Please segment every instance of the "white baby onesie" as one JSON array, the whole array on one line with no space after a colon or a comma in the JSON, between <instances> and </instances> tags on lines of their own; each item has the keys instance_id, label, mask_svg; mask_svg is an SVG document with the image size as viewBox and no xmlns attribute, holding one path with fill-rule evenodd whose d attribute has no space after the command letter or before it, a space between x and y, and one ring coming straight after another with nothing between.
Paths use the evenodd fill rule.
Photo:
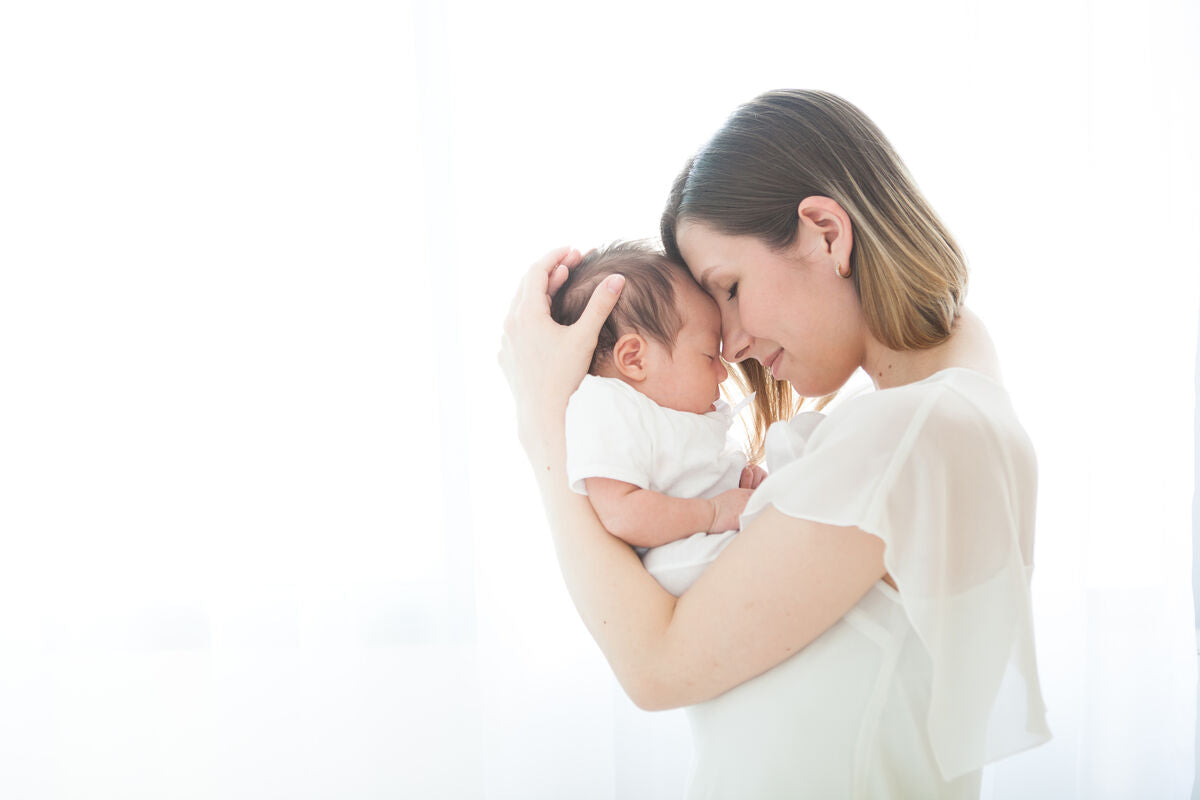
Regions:
<instances>
[{"instance_id":1,"label":"white baby onesie","mask_svg":"<svg viewBox=\"0 0 1200 800\"><path fill-rule=\"evenodd\" d=\"M739 442L729 435L736 410L719 400L712 412L700 414L665 408L619 379L587 375L570 400L566 412L567 474L572 490L586 495L585 478L600 477L623 481L641 488L680 498L711 498L724 491L737 488L747 460ZM636 548L647 570L671 593L678 597L729 542L737 531L712 534L701 533L654 548Z\"/></svg>"}]
</instances>

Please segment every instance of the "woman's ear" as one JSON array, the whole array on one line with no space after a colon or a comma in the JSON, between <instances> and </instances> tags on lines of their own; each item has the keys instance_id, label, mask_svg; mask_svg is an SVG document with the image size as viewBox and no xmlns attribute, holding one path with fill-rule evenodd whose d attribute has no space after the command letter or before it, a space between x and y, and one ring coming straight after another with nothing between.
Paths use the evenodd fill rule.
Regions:
<instances>
[{"instance_id":1,"label":"woman's ear","mask_svg":"<svg viewBox=\"0 0 1200 800\"><path fill-rule=\"evenodd\" d=\"M822 254L833 257L836 262L848 265L852 246L852 227L849 217L841 206L831 198L820 196L810 196L801 201L797 208L800 230L798 238L809 242L804 248L804 252L814 258Z\"/></svg>"},{"instance_id":2,"label":"woman's ear","mask_svg":"<svg viewBox=\"0 0 1200 800\"><path fill-rule=\"evenodd\" d=\"M648 376L648 345L646 339L637 333L627 333L620 337L615 344L612 351L612 363L620 374L627 379L640 382Z\"/></svg>"}]
</instances>

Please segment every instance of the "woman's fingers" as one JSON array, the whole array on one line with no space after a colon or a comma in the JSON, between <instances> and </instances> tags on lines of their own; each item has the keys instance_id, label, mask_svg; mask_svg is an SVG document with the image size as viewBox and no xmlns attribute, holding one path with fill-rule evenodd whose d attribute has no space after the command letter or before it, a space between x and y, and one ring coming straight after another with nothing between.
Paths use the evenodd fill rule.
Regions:
<instances>
[{"instance_id":1,"label":"woman's fingers","mask_svg":"<svg viewBox=\"0 0 1200 800\"><path fill-rule=\"evenodd\" d=\"M534 302L533 308L543 311L548 309L548 302L544 299L539 301L539 296L545 299L549 279L549 273L555 270L562 260L571 254L572 248L564 246L550 251L534 262L524 275L512 300L505 321L505 330L511 330L522 313L522 308L530 301Z\"/></svg>"},{"instance_id":2,"label":"woman's fingers","mask_svg":"<svg viewBox=\"0 0 1200 800\"><path fill-rule=\"evenodd\" d=\"M529 453L541 452L560 435L563 416L569 397L587 371L600 330L616 303L624 283L623 275L608 276L598 285L578 322L568 327L554 324L548 312L552 293L560 290L569 276L570 268L579 264L583 257L577 250L563 247L552 250L532 265L525 275L505 321L497 360L510 385L518 412L518 430Z\"/></svg>"},{"instance_id":3,"label":"woman's fingers","mask_svg":"<svg viewBox=\"0 0 1200 800\"><path fill-rule=\"evenodd\" d=\"M551 270L547 290L548 301L553 298L565 283L569 276L570 270L579 265L584 257L577 249L572 249L562 260L562 261Z\"/></svg>"},{"instance_id":4,"label":"woman's fingers","mask_svg":"<svg viewBox=\"0 0 1200 800\"><path fill-rule=\"evenodd\" d=\"M519 294L520 302L527 302L540 303L540 307L546 305L545 300L549 295L547 291L549 286L550 275L568 256L574 252L573 248L564 246L550 251L532 265L526 274Z\"/></svg>"},{"instance_id":5,"label":"woman's fingers","mask_svg":"<svg viewBox=\"0 0 1200 800\"><path fill-rule=\"evenodd\" d=\"M569 270L564 264L559 264L551 271L547 288L547 293L548 297L553 298L565 282L569 276Z\"/></svg>"},{"instance_id":6,"label":"woman's fingers","mask_svg":"<svg viewBox=\"0 0 1200 800\"><path fill-rule=\"evenodd\" d=\"M617 274L609 276L596 287L582 315L572 328L594 348L601 328L613 309L625 284L624 276Z\"/></svg>"}]
</instances>

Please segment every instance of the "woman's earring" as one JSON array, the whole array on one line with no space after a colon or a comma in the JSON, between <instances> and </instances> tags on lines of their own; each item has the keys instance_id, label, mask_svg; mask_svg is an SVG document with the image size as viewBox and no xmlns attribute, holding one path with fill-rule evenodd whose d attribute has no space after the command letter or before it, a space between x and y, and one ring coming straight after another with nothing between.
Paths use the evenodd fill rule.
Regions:
<instances>
[{"instance_id":1,"label":"woman's earring","mask_svg":"<svg viewBox=\"0 0 1200 800\"><path fill-rule=\"evenodd\" d=\"M843 273L841 269L841 265L840 262L835 262L835 270L839 277L846 278L850 277L851 273L849 265L847 265L847 270Z\"/></svg>"}]
</instances>

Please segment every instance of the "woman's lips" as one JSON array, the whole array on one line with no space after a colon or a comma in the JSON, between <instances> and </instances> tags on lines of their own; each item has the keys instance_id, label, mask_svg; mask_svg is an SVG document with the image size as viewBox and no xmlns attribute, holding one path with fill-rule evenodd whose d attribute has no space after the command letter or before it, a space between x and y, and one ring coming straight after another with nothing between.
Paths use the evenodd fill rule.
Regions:
<instances>
[{"instance_id":1,"label":"woman's lips","mask_svg":"<svg viewBox=\"0 0 1200 800\"><path fill-rule=\"evenodd\" d=\"M770 370L772 376L775 380L779 379L775 371L781 358L783 348L780 348L763 363L763 366Z\"/></svg>"}]
</instances>

